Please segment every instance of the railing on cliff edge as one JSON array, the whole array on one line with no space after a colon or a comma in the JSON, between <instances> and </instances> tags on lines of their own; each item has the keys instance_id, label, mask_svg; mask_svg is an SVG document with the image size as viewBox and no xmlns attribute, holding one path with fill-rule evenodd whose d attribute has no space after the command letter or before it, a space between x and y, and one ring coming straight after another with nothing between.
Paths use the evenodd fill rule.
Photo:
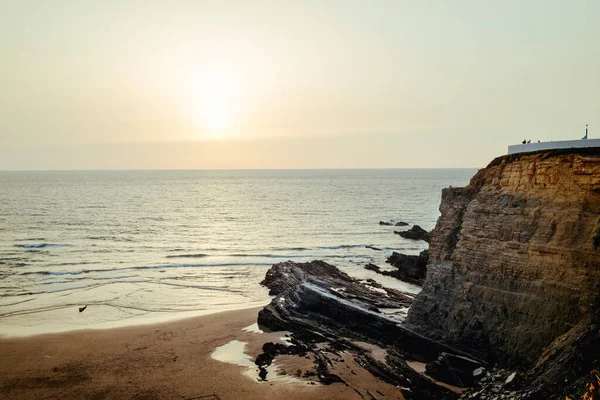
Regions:
<instances>
[{"instance_id":1,"label":"railing on cliff edge","mask_svg":"<svg viewBox=\"0 0 600 400\"><path fill-rule=\"evenodd\" d=\"M508 153L509 155L513 154L539 151L544 150L566 149L573 148L581 148L600 147L600 139L587 139L585 140L577 140L559 141L543 142L531 143L514 145L508 146Z\"/></svg>"}]
</instances>

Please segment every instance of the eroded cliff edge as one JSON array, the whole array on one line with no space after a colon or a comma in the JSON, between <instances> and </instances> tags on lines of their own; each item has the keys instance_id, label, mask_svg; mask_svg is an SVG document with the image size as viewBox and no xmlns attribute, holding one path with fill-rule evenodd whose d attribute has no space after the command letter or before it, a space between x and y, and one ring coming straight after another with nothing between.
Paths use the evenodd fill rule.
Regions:
<instances>
[{"instance_id":1,"label":"eroded cliff edge","mask_svg":"<svg viewBox=\"0 0 600 400\"><path fill-rule=\"evenodd\" d=\"M524 154L500 157L478 172L467 187L445 189L442 194L441 215L431 235L430 256L427 275L422 291L416 298L409 312L406 325L417 332L493 362L522 368L543 363L554 340L592 323L600 297L600 148L589 148ZM598 335L598 327L590 326Z\"/></svg>"}]
</instances>

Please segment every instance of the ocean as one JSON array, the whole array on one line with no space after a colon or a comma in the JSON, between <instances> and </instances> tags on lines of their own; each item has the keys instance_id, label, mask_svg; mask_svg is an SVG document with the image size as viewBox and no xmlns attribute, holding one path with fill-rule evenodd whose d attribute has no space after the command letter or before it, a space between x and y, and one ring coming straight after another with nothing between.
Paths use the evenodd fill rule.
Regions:
<instances>
[{"instance_id":1,"label":"ocean","mask_svg":"<svg viewBox=\"0 0 600 400\"><path fill-rule=\"evenodd\" d=\"M364 264L373 263L386 268L385 260L393 250L414 255L427 248L427 243L404 239L392 232L408 227L380 226L378 221L404 221L431 230L436 223L442 187L465 186L476 171L472 169L390 169L383 170L101 171L0 172L0 335L24 336L41 333L112 327L159 322L217 311L264 305L270 301L267 290L259 285L270 265L287 260L300 261L325 260L358 279L372 278L384 285L413 293L419 292L418 287L364 269ZM85 305L89 307L81 314L77 308Z\"/></svg>"}]
</instances>

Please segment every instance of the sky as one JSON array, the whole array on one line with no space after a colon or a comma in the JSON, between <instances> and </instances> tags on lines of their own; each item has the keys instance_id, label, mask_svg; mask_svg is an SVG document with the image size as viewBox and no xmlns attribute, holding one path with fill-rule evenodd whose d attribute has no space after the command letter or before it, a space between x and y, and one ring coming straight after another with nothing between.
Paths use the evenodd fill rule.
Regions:
<instances>
[{"instance_id":1,"label":"sky","mask_svg":"<svg viewBox=\"0 0 600 400\"><path fill-rule=\"evenodd\" d=\"M508 145L523 141L580 139L587 123L591 138L600 136L600 0L416 1L322 1L80 0L0 0L0 170L89 169L411 168L483 167L495 157L504 154Z\"/></svg>"}]
</instances>

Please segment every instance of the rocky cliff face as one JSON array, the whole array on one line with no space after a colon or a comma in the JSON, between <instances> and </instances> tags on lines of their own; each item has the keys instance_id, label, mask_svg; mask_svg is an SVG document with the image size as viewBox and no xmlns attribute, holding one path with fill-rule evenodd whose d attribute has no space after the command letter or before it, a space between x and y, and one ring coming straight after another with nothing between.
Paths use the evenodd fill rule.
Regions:
<instances>
[{"instance_id":1,"label":"rocky cliff face","mask_svg":"<svg viewBox=\"0 0 600 400\"><path fill-rule=\"evenodd\" d=\"M522 366L533 366L548 346L558 337L574 329L594 312L600 296L600 148L535 153L500 157L476 174L466 188L447 188L442 192L441 216L431 234L430 259L423 290L417 297L408 315L407 326L421 334L459 348L487 360Z\"/></svg>"}]
</instances>

